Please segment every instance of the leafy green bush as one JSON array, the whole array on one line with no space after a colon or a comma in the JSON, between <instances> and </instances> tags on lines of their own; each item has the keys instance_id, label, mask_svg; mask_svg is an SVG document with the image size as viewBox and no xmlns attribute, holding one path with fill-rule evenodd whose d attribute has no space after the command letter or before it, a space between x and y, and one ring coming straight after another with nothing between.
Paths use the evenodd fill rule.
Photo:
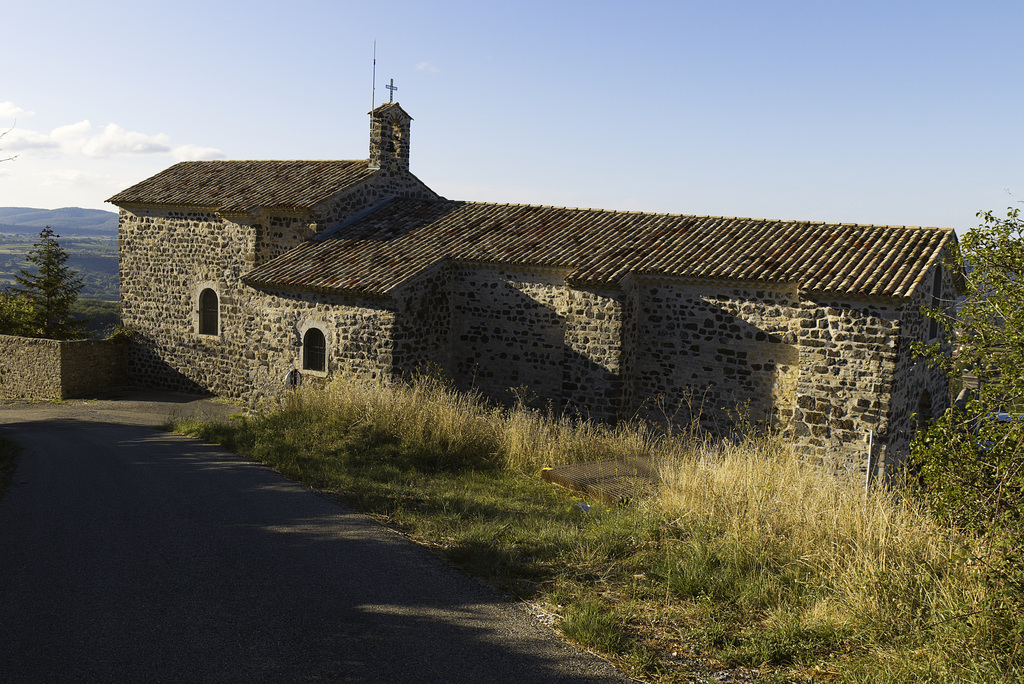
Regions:
<instances>
[{"instance_id":1,"label":"leafy green bush","mask_svg":"<svg viewBox=\"0 0 1024 684\"><path fill-rule=\"evenodd\" d=\"M967 533L974 542L968 555L959 560L978 572L991 589L970 617L979 627L978 636L1008 658L1001 666L1012 670L1024 632L1024 420L1016 414L1024 407L1024 264L1024 224L1017 209L1011 208L1004 219L987 212L979 214L983 223L963 236L954 262L965 278L965 294L952 317L943 318L940 311L927 311L957 335L957 352L951 357L942 355L936 348L925 350L932 362L943 366L956 378L966 371L976 379L973 399L951 407L935 424L922 431L912 444L911 470L921 495L937 519Z\"/></svg>"},{"instance_id":2,"label":"leafy green bush","mask_svg":"<svg viewBox=\"0 0 1024 684\"><path fill-rule=\"evenodd\" d=\"M71 307L71 314L74 319L85 321L84 333L91 338L103 338L113 336L120 326L120 303L91 299L78 298Z\"/></svg>"}]
</instances>

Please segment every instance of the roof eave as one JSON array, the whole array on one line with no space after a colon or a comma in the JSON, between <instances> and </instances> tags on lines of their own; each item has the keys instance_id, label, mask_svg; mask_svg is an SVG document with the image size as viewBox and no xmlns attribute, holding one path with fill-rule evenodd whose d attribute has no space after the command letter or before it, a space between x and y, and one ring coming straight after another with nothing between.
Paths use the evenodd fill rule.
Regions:
<instances>
[{"instance_id":1,"label":"roof eave","mask_svg":"<svg viewBox=\"0 0 1024 684\"><path fill-rule=\"evenodd\" d=\"M106 202L113 204L119 208L129 210L135 209L152 210L184 211L220 214L220 207L215 205L184 204L135 201L113 201L113 198Z\"/></svg>"},{"instance_id":2,"label":"roof eave","mask_svg":"<svg viewBox=\"0 0 1024 684\"><path fill-rule=\"evenodd\" d=\"M389 291L382 291L368 288L352 287L334 287L296 284L278 281L254 279L245 275L240 279L243 283L256 289L265 290L279 290L295 292L356 297L361 297L378 300L390 300L394 298Z\"/></svg>"}]
</instances>

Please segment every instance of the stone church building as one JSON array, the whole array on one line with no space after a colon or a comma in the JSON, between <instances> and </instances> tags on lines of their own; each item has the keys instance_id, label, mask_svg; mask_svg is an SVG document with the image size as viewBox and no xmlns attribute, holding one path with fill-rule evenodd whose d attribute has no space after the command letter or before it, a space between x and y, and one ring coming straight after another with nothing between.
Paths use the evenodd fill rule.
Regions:
<instances>
[{"instance_id":1,"label":"stone church building","mask_svg":"<svg viewBox=\"0 0 1024 684\"><path fill-rule=\"evenodd\" d=\"M942 331L920 308L955 300L956 274L941 265L955 234L947 229L676 215L457 201L441 198L409 171L410 116L395 102L373 110L368 161L215 161L179 163L111 197L120 210L119 249L123 322L140 333L129 364L133 381L143 386L250 398L280 391L298 372L306 381L342 370L376 378L400 376L428 367L442 371L459 386L501 400L515 390L546 405L603 420L646 418L683 424L696 420L709 430L727 434L743 421L780 425L803 450L847 468L882 472L898 463L918 422L937 415L949 401L946 377L909 353L912 341L939 341Z\"/></svg>"}]
</instances>

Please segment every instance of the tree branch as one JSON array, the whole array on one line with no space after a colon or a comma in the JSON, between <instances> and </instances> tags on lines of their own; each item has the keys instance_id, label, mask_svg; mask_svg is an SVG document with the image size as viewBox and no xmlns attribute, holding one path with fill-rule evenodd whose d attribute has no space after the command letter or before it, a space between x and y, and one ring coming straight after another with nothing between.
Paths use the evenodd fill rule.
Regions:
<instances>
[{"instance_id":1,"label":"tree branch","mask_svg":"<svg viewBox=\"0 0 1024 684\"><path fill-rule=\"evenodd\" d=\"M5 158L0 158L0 162L7 161L12 161L16 159L18 155L12 155ZM13 126L0 134L0 139L1 139L13 130L15 126Z\"/></svg>"}]
</instances>

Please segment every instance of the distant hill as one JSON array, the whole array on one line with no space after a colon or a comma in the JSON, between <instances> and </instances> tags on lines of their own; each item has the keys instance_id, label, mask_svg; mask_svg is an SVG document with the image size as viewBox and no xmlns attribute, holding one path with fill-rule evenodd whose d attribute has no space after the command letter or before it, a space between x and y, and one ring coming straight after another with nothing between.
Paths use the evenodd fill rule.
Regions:
<instances>
[{"instance_id":1,"label":"distant hill","mask_svg":"<svg viewBox=\"0 0 1024 684\"><path fill-rule=\"evenodd\" d=\"M83 287L80 293L80 298L113 301L118 300L117 214L113 212L79 208L64 208L53 210L13 207L0 208L0 288L14 284L14 275L27 266L26 255L38 239L40 231L48 225L60 236L58 241L68 256L67 265L83 277Z\"/></svg>"},{"instance_id":2,"label":"distant hill","mask_svg":"<svg viewBox=\"0 0 1024 684\"><path fill-rule=\"evenodd\" d=\"M37 236L44 227L49 226L62 237L117 237L118 214L110 211L69 207L51 210L19 207L2 207L0 211L0 233Z\"/></svg>"}]
</instances>

